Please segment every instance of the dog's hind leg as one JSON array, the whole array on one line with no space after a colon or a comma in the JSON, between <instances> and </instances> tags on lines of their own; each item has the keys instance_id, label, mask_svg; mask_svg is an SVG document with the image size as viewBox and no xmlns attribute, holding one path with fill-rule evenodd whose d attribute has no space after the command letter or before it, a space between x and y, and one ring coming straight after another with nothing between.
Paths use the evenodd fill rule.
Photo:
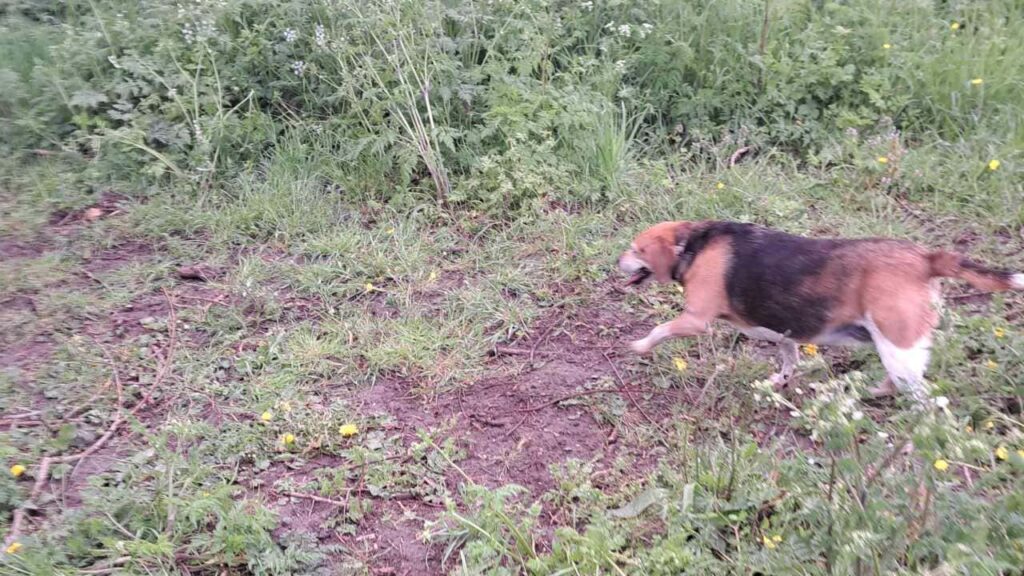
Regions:
<instances>
[{"instance_id":1,"label":"dog's hind leg","mask_svg":"<svg viewBox=\"0 0 1024 576\"><path fill-rule=\"evenodd\" d=\"M932 340L932 330L938 325L937 293L932 286L925 286L902 289L899 299L888 297L888 293L875 298L868 311L864 325L870 334L888 375L889 387L884 384L872 391L876 394L884 394L894 388L912 397L916 402L923 403L929 398L930 391L924 376L929 363Z\"/></svg>"},{"instance_id":2,"label":"dog's hind leg","mask_svg":"<svg viewBox=\"0 0 1024 576\"><path fill-rule=\"evenodd\" d=\"M799 349L796 342L779 333L769 329L760 327L739 327L739 331L750 338L777 343L781 365L780 370L770 376L769 380L776 389L783 387L788 380L794 375L799 359Z\"/></svg>"}]
</instances>

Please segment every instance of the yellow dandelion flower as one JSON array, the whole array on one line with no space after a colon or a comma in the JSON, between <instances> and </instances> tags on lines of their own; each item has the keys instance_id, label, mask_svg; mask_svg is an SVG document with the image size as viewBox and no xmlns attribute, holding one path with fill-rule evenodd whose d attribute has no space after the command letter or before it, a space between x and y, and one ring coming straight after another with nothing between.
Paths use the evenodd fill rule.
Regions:
<instances>
[{"instance_id":1,"label":"yellow dandelion flower","mask_svg":"<svg viewBox=\"0 0 1024 576\"><path fill-rule=\"evenodd\" d=\"M721 190L725 188L725 184L722 182L717 182L716 187L716 189Z\"/></svg>"},{"instance_id":2,"label":"yellow dandelion flower","mask_svg":"<svg viewBox=\"0 0 1024 576\"><path fill-rule=\"evenodd\" d=\"M436 270L432 270L428 276L428 280L432 282L436 280L437 278L437 274Z\"/></svg>"},{"instance_id":3,"label":"yellow dandelion flower","mask_svg":"<svg viewBox=\"0 0 1024 576\"><path fill-rule=\"evenodd\" d=\"M346 438L354 436L358 434L359 432L357 425L349 423L341 426L338 431L341 436Z\"/></svg>"},{"instance_id":4,"label":"yellow dandelion flower","mask_svg":"<svg viewBox=\"0 0 1024 576\"><path fill-rule=\"evenodd\" d=\"M814 344L806 344L801 347L804 353L810 356L818 356L819 352L818 346Z\"/></svg>"},{"instance_id":5,"label":"yellow dandelion flower","mask_svg":"<svg viewBox=\"0 0 1024 576\"><path fill-rule=\"evenodd\" d=\"M950 28L953 32L954 31L958 30L960 27L960 23L955 21L950 24Z\"/></svg>"},{"instance_id":6,"label":"yellow dandelion flower","mask_svg":"<svg viewBox=\"0 0 1024 576\"><path fill-rule=\"evenodd\" d=\"M680 372L684 372L688 368L688 364L685 359L678 357L671 359L676 370Z\"/></svg>"},{"instance_id":7,"label":"yellow dandelion flower","mask_svg":"<svg viewBox=\"0 0 1024 576\"><path fill-rule=\"evenodd\" d=\"M877 158L877 162L881 163L882 164L886 164L890 161L889 160L886 156L881 156Z\"/></svg>"},{"instance_id":8,"label":"yellow dandelion flower","mask_svg":"<svg viewBox=\"0 0 1024 576\"><path fill-rule=\"evenodd\" d=\"M996 159L991 159L993 160L990 160L987 166L990 171L994 171L998 170L1001 164L1000 160Z\"/></svg>"},{"instance_id":9,"label":"yellow dandelion flower","mask_svg":"<svg viewBox=\"0 0 1024 576\"><path fill-rule=\"evenodd\" d=\"M988 421L985 423L985 427L988 431L989 430L993 429L995 425L993 421Z\"/></svg>"},{"instance_id":10,"label":"yellow dandelion flower","mask_svg":"<svg viewBox=\"0 0 1024 576\"><path fill-rule=\"evenodd\" d=\"M364 287L365 292L370 293L368 292L372 292L375 290L375 286L371 283L367 282Z\"/></svg>"},{"instance_id":11,"label":"yellow dandelion flower","mask_svg":"<svg viewBox=\"0 0 1024 576\"><path fill-rule=\"evenodd\" d=\"M949 462L945 460L940 458L935 460L932 466L937 470L941 472L948 470L949 466Z\"/></svg>"},{"instance_id":12,"label":"yellow dandelion flower","mask_svg":"<svg viewBox=\"0 0 1024 576\"><path fill-rule=\"evenodd\" d=\"M5 552L11 555L15 554L24 546L19 542L13 542L5 548Z\"/></svg>"},{"instance_id":13,"label":"yellow dandelion flower","mask_svg":"<svg viewBox=\"0 0 1024 576\"><path fill-rule=\"evenodd\" d=\"M995 451L995 455L997 459L1002 460L1007 460L1009 456L1009 450L1004 446L999 446Z\"/></svg>"},{"instance_id":14,"label":"yellow dandelion flower","mask_svg":"<svg viewBox=\"0 0 1024 576\"><path fill-rule=\"evenodd\" d=\"M781 535L780 535L777 534L772 536L772 541L778 543L782 542L783 539Z\"/></svg>"},{"instance_id":15,"label":"yellow dandelion flower","mask_svg":"<svg viewBox=\"0 0 1024 576\"><path fill-rule=\"evenodd\" d=\"M994 335L997 339L1001 339L1005 337L1006 333L1004 328L1000 327L996 327L992 329Z\"/></svg>"},{"instance_id":16,"label":"yellow dandelion flower","mask_svg":"<svg viewBox=\"0 0 1024 576\"><path fill-rule=\"evenodd\" d=\"M990 370L994 371L998 369L999 367L998 363L993 360L989 359L991 360L987 360L985 366Z\"/></svg>"},{"instance_id":17,"label":"yellow dandelion flower","mask_svg":"<svg viewBox=\"0 0 1024 576\"><path fill-rule=\"evenodd\" d=\"M888 50L892 47L890 43L884 43L882 46L883 49Z\"/></svg>"},{"instance_id":18,"label":"yellow dandelion flower","mask_svg":"<svg viewBox=\"0 0 1024 576\"><path fill-rule=\"evenodd\" d=\"M769 550L777 548L777 543L778 541L773 538L766 536L762 536L762 542L765 548L769 549Z\"/></svg>"},{"instance_id":19,"label":"yellow dandelion flower","mask_svg":"<svg viewBox=\"0 0 1024 576\"><path fill-rule=\"evenodd\" d=\"M982 78L978 77L979 78L974 78L970 80L970 84L975 86L982 85L984 81Z\"/></svg>"},{"instance_id":20,"label":"yellow dandelion flower","mask_svg":"<svg viewBox=\"0 0 1024 576\"><path fill-rule=\"evenodd\" d=\"M386 232L387 232L388 235L393 235L395 232L395 228L391 227L392 228L388 228Z\"/></svg>"},{"instance_id":21,"label":"yellow dandelion flower","mask_svg":"<svg viewBox=\"0 0 1024 576\"><path fill-rule=\"evenodd\" d=\"M1016 452L1019 457L1024 458L1024 449L1018 449Z\"/></svg>"},{"instance_id":22,"label":"yellow dandelion flower","mask_svg":"<svg viewBox=\"0 0 1024 576\"><path fill-rule=\"evenodd\" d=\"M270 422L273 418L273 414L272 412L268 410L269 411L264 411L260 416L260 420L264 422Z\"/></svg>"},{"instance_id":23,"label":"yellow dandelion flower","mask_svg":"<svg viewBox=\"0 0 1024 576\"><path fill-rule=\"evenodd\" d=\"M26 467L20 464L16 464L10 467L10 474L16 478L22 476L26 470Z\"/></svg>"},{"instance_id":24,"label":"yellow dandelion flower","mask_svg":"<svg viewBox=\"0 0 1024 576\"><path fill-rule=\"evenodd\" d=\"M287 433L282 436L282 440L285 445L290 445L294 443L295 441L295 437L292 433Z\"/></svg>"}]
</instances>

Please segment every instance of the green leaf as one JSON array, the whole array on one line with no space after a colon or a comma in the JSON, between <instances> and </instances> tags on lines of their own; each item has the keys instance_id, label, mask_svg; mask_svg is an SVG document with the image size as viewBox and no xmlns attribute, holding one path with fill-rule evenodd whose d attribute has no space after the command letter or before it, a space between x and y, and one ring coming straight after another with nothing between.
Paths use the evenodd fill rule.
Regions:
<instances>
[{"instance_id":1,"label":"green leaf","mask_svg":"<svg viewBox=\"0 0 1024 576\"><path fill-rule=\"evenodd\" d=\"M633 518L638 516L643 513L646 509L656 504L660 504L663 511L665 508L666 490L658 487L651 487L640 494L630 502L619 508L610 511L609 513L612 517L619 518Z\"/></svg>"},{"instance_id":2,"label":"green leaf","mask_svg":"<svg viewBox=\"0 0 1024 576\"><path fill-rule=\"evenodd\" d=\"M69 101L69 105L75 107L80 107L88 109L93 109L108 101L107 97L103 94L89 89L84 89L73 93Z\"/></svg>"}]
</instances>

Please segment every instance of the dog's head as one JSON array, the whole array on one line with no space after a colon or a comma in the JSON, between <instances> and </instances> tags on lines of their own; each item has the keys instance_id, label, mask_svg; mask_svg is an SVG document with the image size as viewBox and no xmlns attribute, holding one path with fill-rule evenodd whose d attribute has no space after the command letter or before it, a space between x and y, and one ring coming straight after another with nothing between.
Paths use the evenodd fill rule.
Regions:
<instances>
[{"instance_id":1,"label":"dog's head","mask_svg":"<svg viewBox=\"0 0 1024 576\"><path fill-rule=\"evenodd\" d=\"M626 285L642 285L651 280L662 282L669 282L673 280L673 273L688 238L694 226L694 222L675 221L659 223L642 232L635 238L630 247L620 256L618 264L620 269L631 276Z\"/></svg>"}]
</instances>

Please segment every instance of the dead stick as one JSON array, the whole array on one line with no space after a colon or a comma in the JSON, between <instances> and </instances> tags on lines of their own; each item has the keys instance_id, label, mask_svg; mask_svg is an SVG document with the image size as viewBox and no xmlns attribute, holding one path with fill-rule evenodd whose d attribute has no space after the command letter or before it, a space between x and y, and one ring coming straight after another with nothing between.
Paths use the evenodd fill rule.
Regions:
<instances>
[{"instance_id":1,"label":"dead stick","mask_svg":"<svg viewBox=\"0 0 1024 576\"><path fill-rule=\"evenodd\" d=\"M669 447L665 439L668 435L664 429L649 416L632 394L627 388L626 394L632 403L641 414L660 434L659 440L665 447ZM606 352L601 353L612 369L617 381L619 382L620 386L625 387L625 383L622 378L616 366Z\"/></svg>"},{"instance_id":2,"label":"dead stick","mask_svg":"<svg viewBox=\"0 0 1024 576\"><path fill-rule=\"evenodd\" d=\"M20 428L48 425L45 420L21 420L24 418L43 414L43 410L38 410L30 412L16 415L0 421L0 426L16 426ZM109 379L105 384L86 401L73 408L61 417L62 422L74 422L81 419L76 417L81 413L91 407L95 401L102 393L110 383Z\"/></svg>"},{"instance_id":3,"label":"dead stick","mask_svg":"<svg viewBox=\"0 0 1024 576\"><path fill-rule=\"evenodd\" d=\"M330 499L311 494L296 492L285 491L279 493L288 496L302 499L306 499L318 502L329 504L341 507L347 507L347 504L344 502Z\"/></svg>"},{"instance_id":4,"label":"dead stick","mask_svg":"<svg viewBox=\"0 0 1024 576\"><path fill-rule=\"evenodd\" d=\"M532 364L534 360L534 357L538 348L544 341L547 336L556 325L558 325L557 323L553 323L541 334L537 341L533 346L530 351L529 358L529 362Z\"/></svg>"},{"instance_id":5,"label":"dead stick","mask_svg":"<svg viewBox=\"0 0 1024 576\"><path fill-rule=\"evenodd\" d=\"M504 434L503 437L508 437L514 432L528 419L529 415L524 415L522 419L513 427Z\"/></svg>"},{"instance_id":6,"label":"dead stick","mask_svg":"<svg viewBox=\"0 0 1024 576\"><path fill-rule=\"evenodd\" d=\"M603 389L595 389L585 390L564 396L540 405L517 410L518 413L525 413L537 411L560 403L569 400L588 395L604 393L620 393L625 394L631 391L625 388L605 388ZM666 392L659 390L650 390L648 391L663 395Z\"/></svg>"},{"instance_id":7,"label":"dead stick","mask_svg":"<svg viewBox=\"0 0 1024 576\"><path fill-rule=\"evenodd\" d=\"M47 484L50 467L55 463L70 463L89 457L103 447L114 435L125 420L123 413L123 390L118 373L111 357L105 353L112 366L118 397L118 414L104 434L85 450L77 454L61 456L46 456L41 459L36 479L28 499L13 514L10 529L4 542L7 547L20 536L28 508L41 494ZM141 400L131 412L134 417L150 400L154 389L160 385L172 362L176 338L176 318L173 301L165 289L164 294L168 301L170 322L168 351L155 377L149 394Z\"/></svg>"},{"instance_id":8,"label":"dead stick","mask_svg":"<svg viewBox=\"0 0 1024 576\"><path fill-rule=\"evenodd\" d=\"M744 146L739 149L732 154L729 160L729 166L732 167L736 165L742 157L748 153L752 149L748 146Z\"/></svg>"},{"instance_id":9,"label":"dead stick","mask_svg":"<svg viewBox=\"0 0 1024 576\"><path fill-rule=\"evenodd\" d=\"M515 412L523 413L532 412L546 408L574 398L595 394L604 393L623 393L625 390L617 389L591 389L589 390L585 390L564 396L543 404L518 410Z\"/></svg>"}]
</instances>

